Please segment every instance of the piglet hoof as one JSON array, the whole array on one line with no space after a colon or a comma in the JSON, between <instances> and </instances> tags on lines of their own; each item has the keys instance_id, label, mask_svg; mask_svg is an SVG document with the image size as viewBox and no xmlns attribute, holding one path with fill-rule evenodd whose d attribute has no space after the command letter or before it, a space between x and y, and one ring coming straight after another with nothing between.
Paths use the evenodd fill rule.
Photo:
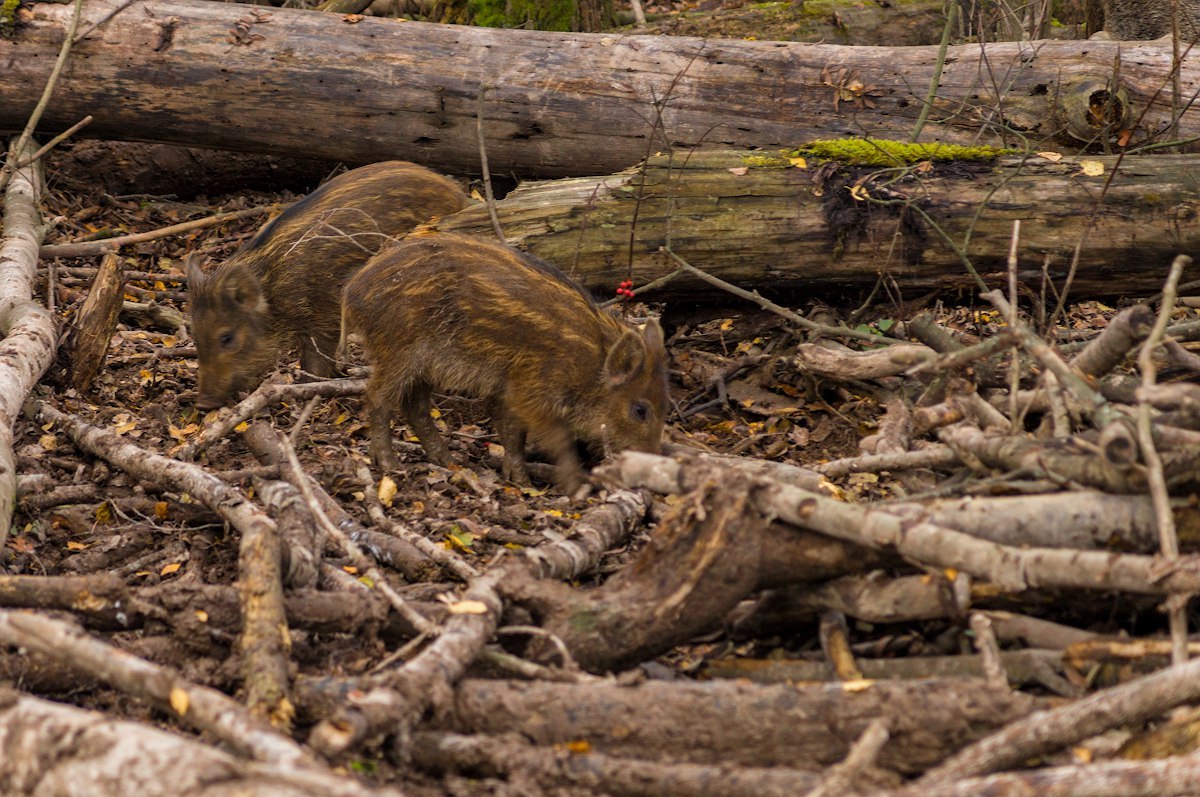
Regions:
<instances>
[{"instance_id":1,"label":"piglet hoof","mask_svg":"<svg viewBox=\"0 0 1200 797\"><path fill-rule=\"evenodd\" d=\"M384 451L374 450L370 451L372 463L381 473L394 472L399 469L399 464L394 452L390 445Z\"/></svg>"}]
</instances>

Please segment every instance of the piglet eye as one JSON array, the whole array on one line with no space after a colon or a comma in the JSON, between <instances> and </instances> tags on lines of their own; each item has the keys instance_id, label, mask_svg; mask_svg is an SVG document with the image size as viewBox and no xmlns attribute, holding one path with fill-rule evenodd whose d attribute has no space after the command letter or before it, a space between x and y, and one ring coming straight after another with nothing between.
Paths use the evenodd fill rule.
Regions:
<instances>
[{"instance_id":1,"label":"piglet eye","mask_svg":"<svg viewBox=\"0 0 1200 797\"><path fill-rule=\"evenodd\" d=\"M630 415L633 420L640 423L646 422L649 418L650 413L648 405L644 402L639 401L631 403L630 411Z\"/></svg>"},{"instance_id":2,"label":"piglet eye","mask_svg":"<svg viewBox=\"0 0 1200 797\"><path fill-rule=\"evenodd\" d=\"M229 350L233 348L236 341L236 337L233 331L227 331L220 335L219 342L222 349Z\"/></svg>"}]
</instances>

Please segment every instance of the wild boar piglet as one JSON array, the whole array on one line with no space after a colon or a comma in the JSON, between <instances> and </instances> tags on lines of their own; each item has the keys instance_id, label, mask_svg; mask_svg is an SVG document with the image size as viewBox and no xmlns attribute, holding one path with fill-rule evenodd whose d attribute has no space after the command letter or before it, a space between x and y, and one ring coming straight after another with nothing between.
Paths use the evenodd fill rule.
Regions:
<instances>
[{"instance_id":1,"label":"wild boar piglet","mask_svg":"<svg viewBox=\"0 0 1200 797\"><path fill-rule=\"evenodd\" d=\"M432 391L483 399L489 406L504 450L503 475L518 483L529 483L524 456L526 435L556 462L556 482L565 492L573 492L584 480L574 443L578 440L605 451L633 449L658 453L668 404L665 347L661 328L656 319L637 329L599 308L587 292L554 266L493 241L461 235L438 233L413 236L375 257L347 283L343 298L343 334L358 333L373 368L366 393L371 425L370 448L374 461L384 469L397 467L389 428L393 409L398 408L432 461L446 466L450 455L430 416Z\"/></svg>"},{"instance_id":2,"label":"wild boar piglet","mask_svg":"<svg viewBox=\"0 0 1200 797\"><path fill-rule=\"evenodd\" d=\"M341 291L347 278L387 245L428 219L456 212L469 202L456 182L423 167L400 160L361 167L335 177L264 226L246 246L210 272L202 270L196 257L188 259L189 307L199 363L197 406L207 410L226 404L236 392L254 386L287 350L300 342L302 370L319 377L331 377L340 327Z\"/></svg>"}]
</instances>

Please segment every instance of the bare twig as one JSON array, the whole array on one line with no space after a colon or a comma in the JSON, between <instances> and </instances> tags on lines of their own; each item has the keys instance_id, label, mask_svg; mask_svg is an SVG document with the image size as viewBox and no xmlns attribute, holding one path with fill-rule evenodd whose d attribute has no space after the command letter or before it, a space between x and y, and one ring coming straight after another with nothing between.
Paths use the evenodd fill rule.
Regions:
<instances>
[{"instance_id":1,"label":"bare twig","mask_svg":"<svg viewBox=\"0 0 1200 797\"><path fill-rule=\"evenodd\" d=\"M662 251L678 264L681 270L734 295L752 302L765 309L777 314L804 329L829 335L847 337L879 344L896 344L905 342L890 337L863 332L846 327L825 325L814 322L761 296L757 291L747 291L701 270L692 265L669 249L663 247Z\"/></svg>"},{"instance_id":2,"label":"bare twig","mask_svg":"<svg viewBox=\"0 0 1200 797\"><path fill-rule=\"evenodd\" d=\"M1040 712L1011 724L1002 730L971 745L923 776L914 787L914 793L928 793L922 789L967 777L984 774L1020 764L1028 759L1072 744L1120 725L1148 720L1184 702L1195 701L1200 695L1200 660L1192 660L1146 677L1100 692L1060 708Z\"/></svg>"},{"instance_id":3,"label":"bare twig","mask_svg":"<svg viewBox=\"0 0 1200 797\"><path fill-rule=\"evenodd\" d=\"M17 168L22 168L31 164L40 159L60 143L68 138L76 132L92 122L94 117L90 115L88 115L62 133L54 137L32 154L22 158Z\"/></svg>"},{"instance_id":4,"label":"bare twig","mask_svg":"<svg viewBox=\"0 0 1200 797\"><path fill-rule=\"evenodd\" d=\"M188 461L212 444L228 435L233 429L267 407L284 400L302 400L318 396L330 397L359 394L365 390L366 379L336 379L327 381L296 384L285 384L265 382L245 399L233 407L219 409L217 418L190 441L179 446L169 453L179 460Z\"/></svg>"},{"instance_id":5,"label":"bare twig","mask_svg":"<svg viewBox=\"0 0 1200 797\"><path fill-rule=\"evenodd\" d=\"M82 14L82 0L75 0L74 8L67 32L49 77L38 102L29 118L16 143L10 151L8 160L0 170L0 188L5 187L18 167L18 163L28 145L37 126L48 105L51 96L67 60Z\"/></svg>"},{"instance_id":6,"label":"bare twig","mask_svg":"<svg viewBox=\"0 0 1200 797\"><path fill-rule=\"evenodd\" d=\"M498 216L492 186L486 147L483 120L486 93L492 87L488 84L480 84L476 120L476 129L478 141L480 164L485 194L486 204L496 237L502 243L506 241Z\"/></svg>"},{"instance_id":7,"label":"bare twig","mask_svg":"<svg viewBox=\"0 0 1200 797\"><path fill-rule=\"evenodd\" d=\"M1147 471L1147 479L1154 505L1159 532L1161 553L1169 563L1179 558L1179 545L1162 462L1154 443L1152 424L1152 408L1148 402L1142 401L1138 405L1137 424L1138 442ZM1153 358L1153 353L1162 340L1175 305L1179 280L1183 271L1191 262L1191 257L1181 254L1174 259L1164 288L1162 304L1155 325L1139 351L1138 361L1142 379L1142 389L1147 391L1153 388L1157 380L1157 370ZM1177 593L1168 598L1167 605L1172 642L1172 662L1178 665L1187 659L1187 621L1186 608L1190 595Z\"/></svg>"},{"instance_id":8,"label":"bare twig","mask_svg":"<svg viewBox=\"0 0 1200 797\"><path fill-rule=\"evenodd\" d=\"M221 224L229 221L262 215L277 209L279 205L268 205L224 213L202 219L193 220L155 230L94 241L43 245L39 251L40 258L67 257L80 257L108 253L126 245L144 242Z\"/></svg>"},{"instance_id":9,"label":"bare twig","mask_svg":"<svg viewBox=\"0 0 1200 797\"><path fill-rule=\"evenodd\" d=\"M332 522L314 495L306 474L301 467L293 446L287 436L280 434L279 441L291 467L289 476L293 485L301 491L315 520L323 531L345 551L359 569L373 582L373 586L379 590L402 617L422 633L432 637L438 635L438 628L410 606L408 602L393 589L368 555Z\"/></svg>"},{"instance_id":10,"label":"bare twig","mask_svg":"<svg viewBox=\"0 0 1200 797\"><path fill-rule=\"evenodd\" d=\"M25 612L0 611L0 637L7 643L31 649L107 682L126 692L150 703L191 726L211 733L243 754L258 760L306 767L315 765L314 758L290 739L252 717L246 709L227 696L213 689L189 682L170 669L156 665L93 638L72 624Z\"/></svg>"}]
</instances>

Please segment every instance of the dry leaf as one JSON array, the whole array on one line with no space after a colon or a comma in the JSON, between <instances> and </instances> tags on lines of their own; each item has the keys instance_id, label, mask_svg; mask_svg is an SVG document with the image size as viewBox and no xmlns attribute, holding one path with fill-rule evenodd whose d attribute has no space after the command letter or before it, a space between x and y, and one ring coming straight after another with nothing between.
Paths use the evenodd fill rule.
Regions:
<instances>
[{"instance_id":1,"label":"dry leaf","mask_svg":"<svg viewBox=\"0 0 1200 797\"><path fill-rule=\"evenodd\" d=\"M384 475L380 481L377 493L380 502L385 506L390 507L398 490L397 485L391 477Z\"/></svg>"},{"instance_id":2,"label":"dry leaf","mask_svg":"<svg viewBox=\"0 0 1200 797\"><path fill-rule=\"evenodd\" d=\"M734 175L743 176L747 174L750 168L747 167L733 167L726 170Z\"/></svg>"},{"instance_id":3,"label":"dry leaf","mask_svg":"<svg viewBox=\"0 0 1200 797\"><path fill-rule=\"evenodd\" d=\"M169 701L172 708L180 716L185 716L189 708L190 700L188 693L184 690L177 687L172 689L169 697Z\"/></svg>"},{"instance_id":4,"label":"dry leaf","mask_svg":"<svg viewBox=\"0 0 1200 797\"><path fill-rule=\"evenodd\" d=\"M1103 175L1105 171L1104 163L1093 160L1085 160L1080 162L1081 173L1087 176L1096 177Z\"/></svg>"},{"instance_id":5,"label":"dry leaf","mask_svg":"<svg viewBox=\"0 0 1200 797\"><path fill-rule=\"evenodd\" d=\"M805 158L801 157L792 157L788 159L790 164L794 167L803 169L807 167L807 163Z\"/></svg>"},{"instance_id":6,"label":"dry leaf","mask_svg":"<svg viewBox=\"0 0 1200 797\"><path fill-rule=\"evenodd\" d=\"M200 430L199 425L192 423L180 429L169 422L168 429L169 434L172 438L181 442L185 441L187 437L191 436Z\"/></svg>"},{"instance_id":7,"label":"dry leaf","mask_svg":"<svg viewBox=\"0 0 1200 797\"><path fill-rule=\"evenodd\" d=\"M486 614L488 610L487 606L483 602L472 600L464 600L449 604L448 610L451 614L466 615L479 615Z\"/></svg>"},{"instance_id":8,"label":"dry leaf","mask_svg":"<svg viewBox=\"0 0 1200 797\"><path fill-rule=\"evenodd\" d=\"M88 546L84 543L73 541L67 541L67 549L72 551L76 551L85 550Z\"/></svg>"},{"instance_id":9,"label":"dry leaf","mask_svg":"<svg viewBox=\"0 0 1200 797\"><path fill-rule=\"evenodd\" d=\"M183 717L187 712L187 707L191 705L191 701L188 697L186 691L176 687L170 691L170 707L175 708L175 713Z\"/></svg>"},{"instance_id":10,"label":"dry leaf","mask_svg":"<svg viewBox=\"0 0 1200 797\"><path fill-rule=\"evenodd\" d=\"M1059 162L1063 157L1061 153L1049 151L1039 152L1036 154L1042 158L1055 163Z\"/></svg>"},{"instance_id":11,"label":"dry leaf","mask_svg":"<svg viewBox=\"0 0 1200 797\"><path fill-rule=\"evenodd\" d=\"M182 565L181 563L169 563L162 568L159 575L169 575L178 571Z\"/></svg>"}]
</instances>

